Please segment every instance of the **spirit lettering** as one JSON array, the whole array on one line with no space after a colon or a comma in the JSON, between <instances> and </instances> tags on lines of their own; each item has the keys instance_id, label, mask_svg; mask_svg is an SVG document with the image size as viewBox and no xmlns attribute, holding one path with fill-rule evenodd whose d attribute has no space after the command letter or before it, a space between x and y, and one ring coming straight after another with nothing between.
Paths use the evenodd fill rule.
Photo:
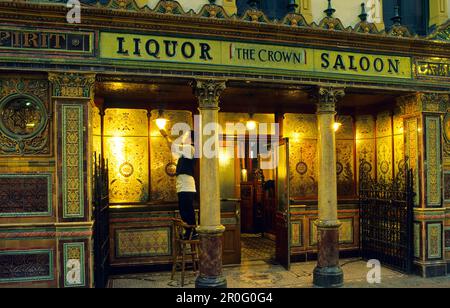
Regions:
<instances>
[{"instance_id":1,"label":"spirit lettering","mask_svg":"<svg viewBox=\"0 0 450 308\"><path fill-rule=\"evenodd\" d=\"M335 71L344 72L350 70L356 72L366 72L372 69L377 73L381 73L398 74L400 70L400 60L396 59L389 59L377 57L372 60L366 56L359 56L347 55L345 56L340 54L332 55L324 51L321 55L321 69L332 69Z\"/></svg>"}]
</instances>

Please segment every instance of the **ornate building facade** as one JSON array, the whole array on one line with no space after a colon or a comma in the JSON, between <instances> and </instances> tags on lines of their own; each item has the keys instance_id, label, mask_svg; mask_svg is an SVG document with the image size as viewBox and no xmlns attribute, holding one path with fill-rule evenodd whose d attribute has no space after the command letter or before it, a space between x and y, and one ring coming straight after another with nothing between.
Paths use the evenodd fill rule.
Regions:
<instances>
[{"instance_id":1,"label":"ornate building facade","mask_svg":"<svg viewBox=\"0 0 450 308\"><path fill-rule=\"evenodd\" d=\"M240 231L256 224L257 216L246 216L260 198L265 212L264 230L276 237L277 259L288 268L290 261L318 258L314 282L320 286L339 286L343 282L338 255L358 255L369 234L364 233L364 224L373 223L361 217L361 193L369 182L399 188L396 181L411 167L411 194L397 195L411 203L411 220L405 222L405 231L388 208L385 213L394 223L383 233L390 247L382 248L385 253L410 252L412 271L424 277L447 275L450 269L450 30L448 1L425 1L429 14L425 24L412 21L410 29L401 22L408 19L407 11L394 11L392 20L384 18L388 1L309 1L188 1L118 0L80 1L82 6L66 6L66 1L22 1L0 1L0 254L0 286L89 287L104 286L103 273L128 266L171 264L174 241L172 219L178 215L172 156L160 134L156 120L164 115L170 126L181 121L202 128L208 123L249 122L278 124L282 166L254 176L253 182L242 173L256 170L261 161L229 159L225 156L200 159L198 170L201 250L198 287L226 286L221 265L240 263ZM275 198L258 191L258 177L275 183ZM213 137L240 137L227 130ZM236 151L235 147L222 140L221 149ZM197 124L194 115L202 115L203 121ZM274 131L265 133L274 140Z\"/></svg>"}]
</instances>

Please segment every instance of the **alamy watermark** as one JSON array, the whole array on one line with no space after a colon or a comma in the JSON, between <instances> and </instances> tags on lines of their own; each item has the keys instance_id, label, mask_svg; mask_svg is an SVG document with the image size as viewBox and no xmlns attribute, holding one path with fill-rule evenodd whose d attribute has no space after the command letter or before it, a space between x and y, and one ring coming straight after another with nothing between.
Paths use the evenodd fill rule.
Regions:
<instances>
[{"instance_id":1,"label":"alamy watermark","mask_svg":"<svg viewBox=\"0 0 450 308\"><path fill-rule=\"evenodd\" d=\"M279 124L275 123L259 123L252 129L248 129L244 123L226 123L225 128L218 123L207 123L201 128L199 124L202 116L194 115L194 129L188 123L175 123L172 127L170 133L173 136L179 136L172 142L172 152L186 156L190 156L188 147L180 147L181 144L193 144L195 149L195 158L221 158L224 149L234 149L225 153L228 159L236 158L240 159L245 158L259 158L260 165L260 169L265 170L273 169L277 168L279 159L279 144L280 140L279 129ZM194 131L194 140L190 140L191 131ZM225 147L220 145L226 145Z\"/></svg>"},{"instance_id":2,"label":"alamy watermark","mask_svg":"<svg viewBox=\"0 0 450 308\"><path fill-rule=\"evenodd\" d=\"M69 10L66 16L66 19L68 23L73 24L80 24L81 22L81 4L79 0L68 0L66 6Z\"/></svg>"},{"instance_id":3,"label":"alamy watermark","mask_svg":"<svg viewBox=\"0 0 450 308\"><path fill-rule=\"evenodd\" d=\"M371 269L368 272L366 277L369 284L381 284L381 264L380 260L372 259L367 262L367 267Z\"/></svg>"}]
</instances>

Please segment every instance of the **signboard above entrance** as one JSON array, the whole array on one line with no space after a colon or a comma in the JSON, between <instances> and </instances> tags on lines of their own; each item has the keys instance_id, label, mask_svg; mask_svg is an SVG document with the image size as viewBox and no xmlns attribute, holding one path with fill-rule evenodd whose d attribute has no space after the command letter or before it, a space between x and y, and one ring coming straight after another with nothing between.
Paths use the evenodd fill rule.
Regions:
<instances>
[{"instance_id":1,"label":"signboard above entrance","mask_svg":"<svg viewBox=\"0 0 450 308\"><path fill-rule=\"evenodd\" d=\"M100 36L100 58L105 59L138 61L152 63L158 63L199 64L226 68L253 68L258 69L297 72L304 72L347 75L357 75L367 77L385 77L407 79L412 79L411 58L394 56L355 53L287 46L253 43L171 37L102 32Z\"/></svg>"}]
</instances>

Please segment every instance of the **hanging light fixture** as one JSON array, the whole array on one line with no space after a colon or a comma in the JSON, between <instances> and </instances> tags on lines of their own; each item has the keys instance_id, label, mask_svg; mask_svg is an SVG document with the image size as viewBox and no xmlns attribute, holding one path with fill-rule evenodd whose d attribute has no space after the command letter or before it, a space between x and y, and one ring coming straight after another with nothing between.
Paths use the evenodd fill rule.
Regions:
<instances>
[{"instance_id":1,"label":"hanging light fixture","mask_svg":"<svg viewBox=\"0 0 450 308\"><path fill-rule=\"evenodd\" d=\"M257 126L257 122L253 119L253 114L249 114L250 117L246 124L247 129L250 131L251 131L255 130Z\"/></svg>"},{"instance_id":2,"label":"hanging light fixture","mask_svg":"<svg viewBox=\"0 0 450 308\"><path fill-rule=\"evenodd\" d=\"M164 115L164 111L161 108L158 112L158 118L156 119L156 123L157 127L161 130L164 130L167 124L168 120L169 119L164 118L163 113Z\"/></svg>"}]
</instances>

